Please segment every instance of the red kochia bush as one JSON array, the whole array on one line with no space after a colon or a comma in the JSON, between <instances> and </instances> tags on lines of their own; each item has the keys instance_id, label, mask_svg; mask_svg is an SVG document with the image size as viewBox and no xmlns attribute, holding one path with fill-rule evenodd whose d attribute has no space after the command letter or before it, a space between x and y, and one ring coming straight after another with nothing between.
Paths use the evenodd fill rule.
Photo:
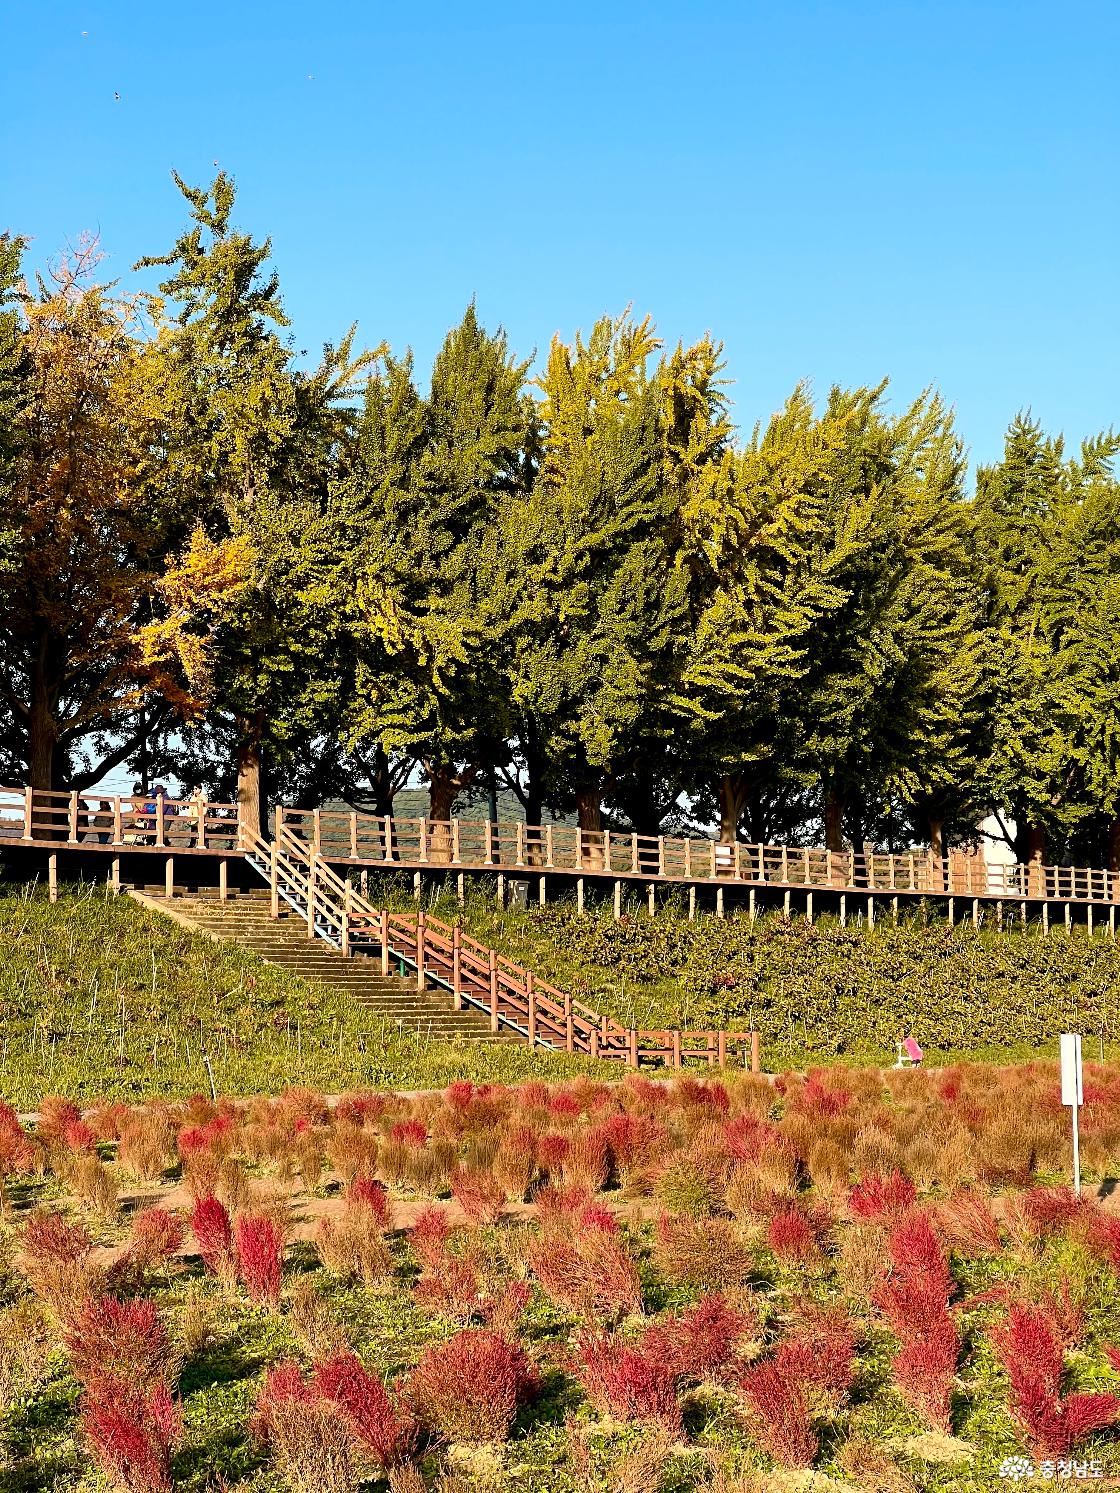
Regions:
<instances>
[{"instance_id":1,"label":"red kochia bush","mask_svg":"<svg viewBox=\"0 0 1120 1493\"><path fill-rule=\"evenodd\" d=\"M677 1371L660 1338L650 1341L648 1336L636 1345L629 1345L604 1332L592 1331L577 1338L572 1355L571 1366L589 1400L602 1412L622 1420L655 1422L677 1436L681 1431L681 1414L677 1394Z\"/></svg>"},{"instance_id":2,"label":"red kochia bush","mask_svg":"<svg viewBox=\"0 0 1120 1493\"><path fill-rule=\"evenodd\" d=\"M655 1354L669 1366L678 1383L725 1379L736 1366L736 1348L750 1326L746 1316L729 1305L722 1296L715 1294L703 1298L696 1306L667 1319L656 1321L646 1331L643 1342L647 1351Z\"/></svg>"},{"instance_id":3,"label":"red kochia bush","mask_svg":"<svg viewBox=\"0 0 1120 1493\"><path fill-rule=\"evenodd\" d=\"M410 1413L394 1404L380 1379L368 1372L355 1353L345 1352L317 1365L314 1370L312 1382L315 1390L338 1406L348 1419L380 1469L386 1470L408 1459L415 1447L418 1429Z\"/></svg>"},{"instance_id":4,"label":"red kochia bush","mask_svg":"<svg viewBox=\"0 0 1120 1493\"><path fill-rule=\"evenodd\" d=\"M83 1397L80 1416L81 1428L94 1459L101 1471L126 1493L172 1493L171 1452L183 1439L182 1413L166 1385L160 1382L143 1390L120 1381L104 1381Z\"/></svg>"},{"instance_id":5,"label":"red kochia bush","mask_svg":"<svg viewBox=\"0 0 1120 1493\"><path fill-rule=\"evenodd\" d=\"M345 1198L347 1209L368 1208L381 1228L387 1228L391 1220L391 1209L388 1191L383 1183L364 1176L356 1176L346 1190Z\"/></svg>"},{"instance_id":6,"label":"red kochia bush","mask_svg":"<svg viewBox=\"0 0 1120 1493\"><path fill-rule=\"evenodd\" d=\"M498 1218L505 1200L505 1191L495 1180L490 1173L479 1169L463 1167L456 1175L451 1184L451 1193L470 1222L478 1224L491 1224Z\"/></svg>"},{"instance_id":7,"label":"red kochia bush","mask_svg":"<svg viewBox=\"0 0 1120 1493\"><path fill-rule=\"evenodd\" d=\"M452 1440L479 1441L503 1440L507 1436L519 1406L526 1402L537 1389L537 1380L524 1350L499 1334L486 1329L467 1329L444 1342L428 1347L411 1377L410 1389L427 1420Z\"/></svg>"},{"instance_id":8,"label":"red kochia bush","mask_svg":"<svg viewBox=\"0 0 1120 1493\"><path fill-rule=\"evenodd\" d=\"M234 1242L238 1273L251 1299L259 1303L275 1305L280 1297L284 1240L283 1232L274 1220L264 1215L244 1215L237 1218L234 1228Z\"/></svg>"},{"instance_id":9,"label":"red kochia bush","mask_svg":"<svg viewBox=\"0 0 1120 1493\"><path fill-rule=\"evenodd\" d=\"M818 1444L806 1383L798 1376L789 1374L786 1367L775 1357L755 1365L743 1374L739 1382L740 1390L745 1401L752 1433L764 1449L780 1464L793 1468L809 1467L817 1454Z\"/></svg>"},{"instance_id":10,"label":"red kochia bush","mask_svg":"<svg viewBox=\"0 0 1120 1493\"><path fill-rule=\"evenodd\" d=\"M408 1235L413 1251L424 1270L431 1272L438 1271L446 1258L446 1244L451 1228L444 1210L433 1205L422 1208L417 1214Z\"/></svg>"},{"instance_id":11,"label":"red kochia bush","mask_svg":"<svg viewBox=\"0 0 1120 1493\"><path fill-rule=\"evenodd\" d=\"M1006 1323L991 1335L1010 1382L1012 1412L1033 1455L1041 1459L1064 1458L1088 1433L1120 1420L1120 1397L1107 1393L1061 1393L1063 1356L1061 1344L1046 1310L1020 1303L1012 1307Z\"/></svg>"},{"instance_id":12,"label":"red kochia bush","mask_svg":"<svg viewBox=\"0 0 1120 1493\"><path fill-rule=\"evenodd\" d=\"M873 1297L900 1343L894 1358L894 1378L901 1393L934 1430L950 1432L950 1395L961 1340L948 1304L955 1287L945 1254L925 1213L916 1213L896 1224L887 1241L891 1264L888 1277Z\"/></svg>"},{"instance_id":13,"label":"red kochia bush","mask_svg":"<svg viewBox=\"0 0 1120 1493\"><path fill-rule=\"evenodd\" d=\"M770 1221L767 1230L767 1244L777 1259L785 1263L809 1263L820 1258L820 1248L812 1225L801 1210L795 1206L779 1210Z\"/></svg>"},{"instance_id":14,"label":"red kochia bush","mask_svg":"<svg viewBox=\"0 0 1120 1493\"><path fill-rule=\"evenodd\" d=\"M109 1295L87 1300L66 1326L64 1340L76 1377L88 1390L107 1379L143 1388L170 1381L174 1360L166 1329L151 1300L120 1301Z\"/></svg>"},{"instance_id":15,"label":"red kochia bush","mask_svg":"<svg viewBox=\"0 0 1120 1493\"><path fill-rule=\"evenodd\" d=\"M199 1253L207 1270L223 1279L231 1279L234 1272L234 1259L232 1227L228 1212L217 1198L210 1195L198 1199L192 1211L191 1223Z\"/></svg>"},{"instance_id":16,"label":"red kochia bush","mask_svg":"<svg viewBox=\"0 0 1120 1493\"><path fill-rule=\"evenodd\" d=\"M906 1212L915 1202L917 1194L915 1184L900 1171L896 1170L888 1176L870 1175L865 1177L852 1188L849 1197L849 1206L854 1217L876 1221L893 1218Z\"/></svg>"}]
</instances>

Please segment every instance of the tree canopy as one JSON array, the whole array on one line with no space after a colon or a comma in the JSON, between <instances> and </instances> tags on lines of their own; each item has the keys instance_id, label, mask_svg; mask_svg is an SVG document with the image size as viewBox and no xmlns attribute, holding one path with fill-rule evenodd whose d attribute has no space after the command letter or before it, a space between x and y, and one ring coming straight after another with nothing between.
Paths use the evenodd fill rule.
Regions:
<instances>
[{"instance_id":1,"label":"tree canopy","mask_svg":"<svg viewBox=\"0 0 1120 1493\"><path fill-rule=\"evenodd\" d=\"M585 829L665 830L715 822L722 836L943 848L974 839L982 817L998 814L1021 857L1120 862L1120 436L1090 435L1073 456L1026 411L1010 421L1002 459L970 475L952 411L932 388L898 409L885 382L833 388L820 400L802 383L770 418L741 435L733 423L720 346L711 335L665 349L650 317L600 316L586 333L555 337L536 367L470 304L422 377L409 350L360 349L353 326L310 361L293 342L270 243L237 226L235 184L224 173L202 188L178 180L187 222L169 251L140 260L138 289L100 281L98 246L86 240L38 277L25 273L26 240L0 236L0 767L9 781L85 790L115 766L176 775L238 797L251 823L272 792L390 810L403 783L424 781L436 821L501 780L518 795L529 823L571 813Z\"/></svg>"}]
</instances>

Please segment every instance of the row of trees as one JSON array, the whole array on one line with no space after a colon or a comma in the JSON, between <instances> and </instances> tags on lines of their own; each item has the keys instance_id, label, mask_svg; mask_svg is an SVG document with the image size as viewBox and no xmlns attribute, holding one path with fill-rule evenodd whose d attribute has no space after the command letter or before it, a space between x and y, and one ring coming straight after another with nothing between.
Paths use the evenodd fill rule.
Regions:
<instances>
[{"instance_id":1,"label":"row of trees","mask_svg":"<svg viewBox=\"0 0 1120 1493\"><path fill-rule=\"evenodd\" d=\"M539 379L468 307L421 387L409 355L357 350L353 329L310 368L292 344L268 245L232 228L233 185L221 174L208 190L182 187L190 224L164 258L158 295L99 284L91 245L28 285L19 238L0 240L0 767L8 781L87 789L112 765L199 780L255 818L267 791L309 804L336 797L386 813L410 773L423 771L434 818L497 782L516 793L530 822L573 811L586 829L606 820L648 833L716 819L724 837L946 845L969 838L991 808L1015 823L1022 857L1120 858L1120 495L1112 434L1086 442L1073 458L1026 415L1012 422L1002 462L978 471L972 495L952 413L932 391L893 413L880 386L833 390L821 409L802 385L769 421L739 440L730 422L718 343L663 349L649 320L605 318L571 344L554 339Z\"/></svg>"}]
</instances>

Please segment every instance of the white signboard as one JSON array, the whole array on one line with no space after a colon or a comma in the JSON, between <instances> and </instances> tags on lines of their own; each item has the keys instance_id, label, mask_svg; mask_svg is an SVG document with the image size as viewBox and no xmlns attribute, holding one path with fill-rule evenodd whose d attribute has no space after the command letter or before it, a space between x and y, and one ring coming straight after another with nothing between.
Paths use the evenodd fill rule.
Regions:
<instances>
[{"instance_id":1,"label":"white signboard","mask_svg":"<svg viewBox=\"0 0 1120 1493\"><path fill-rule=\"evenodd\" d=\"M1079 1154L1079 1136L1078 1111L1083 1102L1081 1039L1080 1034L1063 1034L1060 1039L1061 1079L1061 1095L1062 1103L1071 1107L1073 1168L1073 1182L1075 1194L1080 1197L1081 1189Z\"/></svg>"},{"instance_id":2,"label":"white signboard","mask_svg":"<svg viewBox=\"0 0 1120 1493\"><path fill-rule=\"evenodd\" d=\"M1083 1102L1081 1039L1080 1034L1063 1034L1060 1040L1061 1066L1061 1098L1063 1105L1081 1106Z\"/></svg>"}]
</instances>

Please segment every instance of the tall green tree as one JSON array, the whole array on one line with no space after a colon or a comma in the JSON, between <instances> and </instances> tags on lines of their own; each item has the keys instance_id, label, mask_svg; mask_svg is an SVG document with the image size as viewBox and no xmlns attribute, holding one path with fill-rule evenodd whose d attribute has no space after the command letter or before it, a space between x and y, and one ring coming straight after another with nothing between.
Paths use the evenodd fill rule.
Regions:
<instances>
[{"instance_id":1,"label":"tall green tree","mask_svg":"<svg viewBox=\"0 0 1120 1493\"><path fill-rule=\"evenodd\" d=\"M526 367L510 353L505 333L487 334L472 305L445 341L433 365L428 395L418 392L410 358L384 357L383 368L369 383L352 465L340 485L332 509L340 555L335 584L353 636L356 662L354 697L344 725L350 750L380 752L384 761L420 762L429 784L431 817L440 823L450 818L456 797L501 756L510 727L499 668L499 561L498 514L504 499L521 488L528 413L523 389Z\"/></svg>"},{"instance_id":2,"label":"tall green tree","mask_svg":"<svg viewBox=\"0 0 1120 1493\"><path fill-rule=\"evenodd\" d=\"M650 323L623 318L599 320L588 337L569 346L554 338L541 382L542 463L532 490L515 494L503 512L505 650L512 703L521 720L523 737L533 741L546 777L542 796L561 808L574 806L583 829L601 828L603 796L633 760L649 731L659 729L687 607L687 579L675 556L674 521L678 500L662 478L661 388L652 361L659 345Z\"/></svg>"},{"instance_id":3,"label":"tall green tree","mask_svg":"<svg viewBox=\"0 0 1120 1493\"><path fill-rule=\"evenodd\" d=\"M174 309L174 324L159 346L167 381L179 401L169 462L194 499L212 534L251 537L255 560L253 583L221 630L215 672L214 708L208 726L209 748L233 757L241 817L254 829L261 825L264 762L270 753L279 765L301 745L334 728L338 697L335 657L340 631L322 592L318 554L330 480L355 423L351 397L373 354L355 353L353 326L337 346L327 345L317 368L301 367L290 339L269 239L259 243L233 225L235 183L223 172L205 189L174 178L188 206L189 225L167 255L142 259L137 268L160 267L170 271L159 287Z\"/></svg>"}]
</instances>

